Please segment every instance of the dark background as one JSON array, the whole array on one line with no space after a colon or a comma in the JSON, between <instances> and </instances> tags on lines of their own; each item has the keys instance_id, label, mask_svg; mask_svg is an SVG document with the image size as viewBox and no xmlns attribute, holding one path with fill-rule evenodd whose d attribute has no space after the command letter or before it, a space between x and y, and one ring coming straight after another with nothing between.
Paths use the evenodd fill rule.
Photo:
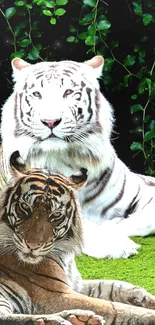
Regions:
<instances>
[{"instance_id":1,"label":"dark background","mask_svg":"<svg viewBox=\"0 0 155 325\"><path fill-rule=\"evenodd\" d=\"M103 81L101 81L101 90L111 103L115 110L116 123L114 132L112 136L112 140L115 148L120 158L134 171L142 173L144 172L144 162L142 154L135 155L135 153L130 150L130 144L134 141L138 141L139 134L130 134L129 130L135 128L141 120L141 116L139 114L132 116L130 113L129 106L131 93L135 93L134 88L134 84L132 84L133 92L131 92L131 87L123 88L118 91L113 91L109 86L108 90L104 85L104 70L103 72ZM71 44L66 41L66 38L70 35L69 28L71 24L71 19L80 15L80 5L76 4L70 0L67 8L67 12L58 22L56 26L52 26L53 33L49 32L49 23L45 24L40 16L40 24L41 28L44 32L44 35L41 40L42 44L49 46L49 50L53 51L53 56L55 60L59 60L66 59L78 61L83 61L92 57L92 56L86 54L87 47L82 40L77 44ZM132 46L137 43L139 39L143 34L143 28L140 23L138 27L130 9L131 1L123 0L108 0L107 3L109 4L108 17L112 24L112 39L120 41L119 42L118 56L120 61ZM0 13L0 106L2 106L4 102L11 92L12 86L10 82L11 80L11 74L10 55L13 51L13 47L11 43L11 35L7 28L5 20ZM115 69L110 72L116 84L120 80L120 76L122 73L122 67L118 64ZM155 31L153 32L146 45L149 50L150 48L150 56L152 55L152 51L154 40ZM5 0L6 1L0 5L4 12L6 8L14 6L14 1L9 1ZM9 22L14 26L19 22L19 18L12 18Z\"/></svg>"}]
</instances>

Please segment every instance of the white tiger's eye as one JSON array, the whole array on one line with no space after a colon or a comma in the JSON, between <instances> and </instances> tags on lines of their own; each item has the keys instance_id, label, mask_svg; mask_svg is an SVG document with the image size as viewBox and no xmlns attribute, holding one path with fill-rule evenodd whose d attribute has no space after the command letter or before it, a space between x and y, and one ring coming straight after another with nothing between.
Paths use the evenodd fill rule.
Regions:
<instances>
[{"instance_id":1,"label":"white tiger's eye","mask_svg":"<svg viewBox=\"0 0 155 325\"><path fill-rule=\"evenodd\" d=\"M64 93L63 97L65 97L73 93L73 90L71 89L67 89Z\"/></svg>"},{"instance_id":2,"label":"white tiger's eye","mask_svg":"<svg viewBox=\"0 0 155 325\"><path fill-rule=\"evenodd\" d=\"M36 97L41 98L42 97L40 93L41 92L36 91L32 93L34 94L33 95Z\"/></svg>"}]
</instances>

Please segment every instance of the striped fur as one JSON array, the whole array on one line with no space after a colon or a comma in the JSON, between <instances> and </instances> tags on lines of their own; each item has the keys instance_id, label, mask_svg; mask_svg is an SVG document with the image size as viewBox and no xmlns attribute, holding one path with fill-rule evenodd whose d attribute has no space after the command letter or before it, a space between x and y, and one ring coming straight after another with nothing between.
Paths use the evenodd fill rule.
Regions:
<instances>
[{"instance_id":1,"label":"striped fur","mask_svg":"<svg viewBox=\"0 0 155 325\"><path fill-rule=\"evenodd\" d=\"M103 325L105 320L105 325L155 325L155 297L144 289L125 282L109 280L82 280L81 276L76 267L74 255L80 252L83 244L82 234L83 230L81 214L76 194L76 190L80 189L86 181L87 176L85 168L79 173L68 178L56 173L51 173L47 170L31 169L27 170L16 168L17 164L11 167L13 176L11 182L2 190L0 202L0 325L25 325L23 324L45 325L47 320L49 325L61 324L66 325L81 325L81 320L84 325Z\"/></svg>"},{"instance_id":2,"label":"striped fur","mask_svg":"<svg viewBox=\"0 0 155 325\"><path fill-rule=\"evenodd\" d=\"M118 157L110 141L113 124L113 109L100 91L97 79L101 73L104 59L96 55L92 60L82 63L70 61L52 62L43 62L32 65L18 58L14 59L12 64L14 72L15 84L14 91L3 107L2 122L2 151L1 160L3 181L10 178L9 165L9 159L12 152L18 149L23 159L27 161L28 166L48 169L68 176L83 167L88 169L88 185L79 192L79 197L85 219L84 232L85 241L84 252L89 255L97 257L118 258L126 258L137 253L138 245L131 240L128 236L144 236L155 233L155 220L154 216L155 204L155 179L132 173L129 169Z\"/></svg>"}]
</instances>

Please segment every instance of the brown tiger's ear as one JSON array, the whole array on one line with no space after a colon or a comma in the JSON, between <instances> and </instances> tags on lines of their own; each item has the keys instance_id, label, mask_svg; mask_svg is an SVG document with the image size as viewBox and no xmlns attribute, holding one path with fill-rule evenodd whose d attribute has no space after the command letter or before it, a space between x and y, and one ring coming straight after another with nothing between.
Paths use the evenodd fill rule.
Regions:
<instances>
[{"instance_id":1,"label":"brown tiger's ear","mask_svg":"<svg viewBox=\"0 0 155 325\"><path fill-rule=\"evenodd\" d=\"M10 167L12 175L16 177L22 177L24 174L25 176L24 171L26 170L26 166L24 162L19 153L19 151L14 151L16 152L13 152L10 158Z\"/></svg>"},{"instance_id":2,"label":"brown tiger's ear","mask_svg":"<svg viewBox=\"0 0 155 325\"><path fill-rule=\"evenodd\" d=\"M94 71L94 72L96 76L96 78L99 78L101 75L104 64L104 58L102 56L98 55L89 60L84 62L84 63L88 65L95 70Z\"/></svg>"},{"instance_id":3,"label":"brown tiger's ear","mask_svg":"<svg viewBox=\"0 0 155 325\"><path fill-rule=\"evenodd\" d=\"M87 169L83 168L82 167L79 171L72 175L69 179L71 181L73 188L78 189L82 188L86 183L87 181L88 176L87 173L88 172Z\"/></svg>"},{"instance_id":4,"label":"brown tiger's ear","mask_svg":"<svg viewBox=\"0 0 155 325\"><path fill-rule=\"evenodd\" d=\"M22 59L17 57L18 58L14 58L11 63L13 68L13 69L18 70L22 70L22 69L27 67L31 65L31 64L27 62Z\"/></svg>"}]
</instances>

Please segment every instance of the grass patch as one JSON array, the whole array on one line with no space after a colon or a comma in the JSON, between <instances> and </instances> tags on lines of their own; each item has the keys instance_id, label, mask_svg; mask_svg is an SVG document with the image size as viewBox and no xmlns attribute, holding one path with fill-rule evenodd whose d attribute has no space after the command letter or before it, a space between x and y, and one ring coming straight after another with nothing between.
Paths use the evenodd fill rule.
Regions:
<instances>
[{"instance_id":1,"label":"grass patch","mask_svg":"<svg viewBox=\"0 0 155 325\"><path fill-rule=\"evenodd\" d=\"M84 279L115 279L125 281L143 287L150 292L155 295L155 236L151 236L144 238L132 238L135 242L141 245L138 251L138 255L131 257L127 259L108 260L104 259L97 259L83 255L77 258L76 257L77 266L82 275Z\"/></svg>"}]
</instances>

